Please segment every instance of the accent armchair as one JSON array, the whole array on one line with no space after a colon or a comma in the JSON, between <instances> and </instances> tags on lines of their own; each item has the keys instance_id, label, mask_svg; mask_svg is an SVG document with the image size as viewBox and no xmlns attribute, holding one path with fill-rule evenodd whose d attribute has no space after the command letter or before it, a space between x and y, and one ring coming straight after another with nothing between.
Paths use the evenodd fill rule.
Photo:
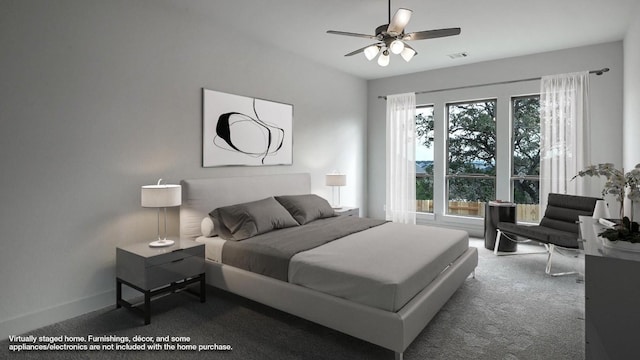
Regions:
<instances>
[{"instance_id":1,"label":"accent armchair","mask_svg":"<svg viewBox=\"0 0 640 360\"><path fill-rule=\"evenodd\" d=\"M596 202L602 199L591 197L579 196L551 193L548 197L547 207L539 225L521 225L508 222L499 222L497 226L497 238L495 244L494 253L498 255L498 248L502 235L511 241L522 242L519 238L523 238L541 243L545 246L548 255L545 273L554 276L573 274L577 272L551 273L551 261L556 248L576 250L580 248L578 240L580 236L579 231L578 216L592 216Z\"/></svg>"}]
</instances>

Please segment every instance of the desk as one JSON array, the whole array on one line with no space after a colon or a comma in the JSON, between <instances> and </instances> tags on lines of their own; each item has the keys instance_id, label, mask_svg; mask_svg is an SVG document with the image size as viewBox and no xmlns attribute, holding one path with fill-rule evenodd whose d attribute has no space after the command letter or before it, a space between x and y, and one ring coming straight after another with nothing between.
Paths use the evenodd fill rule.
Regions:
<instances>
[{"instance_id":1,"label":"desk","mask_svg":"<svg viewBox=\"0 0 640 360\"><path fill-rule=\"evenodd\" d=\"M585 352L587 360L626 359L637 359L640 352L640 344L637 338L640 331L640 258L632 254L621 252L604 247L601 240L596 234L602 231L604 227L591 217L579 216L580 226L585 254Z\"/></svg>"}]
</instances>

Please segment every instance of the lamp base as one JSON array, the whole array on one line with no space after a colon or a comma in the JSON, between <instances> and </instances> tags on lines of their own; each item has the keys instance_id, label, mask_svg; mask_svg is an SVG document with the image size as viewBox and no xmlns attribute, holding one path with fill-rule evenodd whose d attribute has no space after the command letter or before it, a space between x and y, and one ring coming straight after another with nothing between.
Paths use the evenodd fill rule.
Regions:
<instances>
[{"instance_id":1,"label":"lamp base","mask_svg":"<svg viewBox=\"0 0 640 360\"><path fill-rule=\"evenodd\" d=\"M173 240L163 239L161 240L157 240L150 243L149 244L150 247L164 247L173 245L176 242Z\"/></svg>"}]
</instances>

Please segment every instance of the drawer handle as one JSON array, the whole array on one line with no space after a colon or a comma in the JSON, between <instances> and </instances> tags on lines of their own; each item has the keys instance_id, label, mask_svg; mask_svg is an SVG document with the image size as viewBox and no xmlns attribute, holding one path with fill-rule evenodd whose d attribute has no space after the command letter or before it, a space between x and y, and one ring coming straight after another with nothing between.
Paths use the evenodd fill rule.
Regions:
<instances>
[{"instance_id":1,"label":"drawer handle","mask_svg":"<svg viewBox=\"0 0 640 360\"><path fill-rule=\"evenodd\" d=\"M180 262L181 261L186 260L184 258L180 258L182 259L173 260L172 263Z\"/></svg>"}]
</instances>

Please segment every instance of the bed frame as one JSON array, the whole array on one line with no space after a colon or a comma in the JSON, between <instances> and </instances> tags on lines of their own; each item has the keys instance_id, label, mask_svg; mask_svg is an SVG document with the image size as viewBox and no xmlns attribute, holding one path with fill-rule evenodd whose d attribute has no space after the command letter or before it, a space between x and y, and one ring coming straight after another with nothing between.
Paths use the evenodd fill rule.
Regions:
<instances>
[{"instance_id":1,"label":"bed frame","mask_svg":"<svg viewBox=\"0 0 640 360\"><path fill-rule=\"evenodd\" d=\"M296 285L212 261L206 261L206 279L208 284L297 316L394 351L396 359L401 360L405 350L478 265L477 248L471 247L400 310L393 312L377 309ZM213 208L262 199L268 196L306 194L310 193L310 174L284 174L243 177L182 180L183 195L180 216L180 237L194 239L200 235L200 222Z\"/></svg>"}]
</instances>

